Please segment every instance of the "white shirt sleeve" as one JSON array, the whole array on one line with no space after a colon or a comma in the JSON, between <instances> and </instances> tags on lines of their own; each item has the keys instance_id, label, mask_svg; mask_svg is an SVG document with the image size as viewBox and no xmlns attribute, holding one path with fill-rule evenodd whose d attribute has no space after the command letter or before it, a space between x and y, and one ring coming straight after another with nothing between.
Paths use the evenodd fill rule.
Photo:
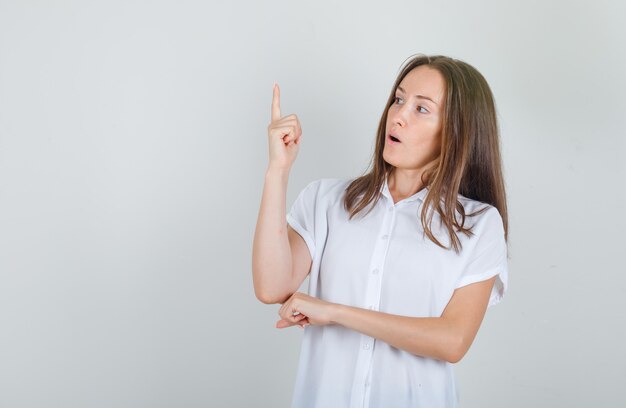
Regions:
<instances>
[{"instance_id":1,"label":"white shirt sleeve","mask_svg":"<svg viewBox=\"0 0 626 408\"><path fill-rule=\"evenodd\" d=\"M304 240L309 250L312 259L314 259L315 253L315 218L316 204L319 187L319 179L310 183L299 193L286 217L288 223Z\"/></svg>"},{"instance_id":2,"label":"white shirt sleeve","mask_svg":"<svg viewBox=\"0 0 626 408\"><path fill-rule=\"evenodd\" d=\"M474 230L476 242L472 249L472 253L470 259L455 288L463 287L469 284L489 279L494 276L497 276L496 280L489 299L488 307L499 303L507 290L508 280L507 245L505 239L502 219L496 207L491 207L483 213L482 217L476 224Z\"/></svg>"}]
</instances>

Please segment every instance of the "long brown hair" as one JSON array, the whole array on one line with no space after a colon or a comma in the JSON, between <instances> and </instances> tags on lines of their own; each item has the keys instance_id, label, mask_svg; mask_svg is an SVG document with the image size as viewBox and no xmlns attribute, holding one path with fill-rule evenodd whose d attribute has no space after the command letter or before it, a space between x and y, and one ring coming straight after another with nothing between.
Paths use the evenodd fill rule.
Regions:
<instances>
[{"instance_id":1,"label":"long brown hair","mask_svg":"<svg viewBox=\"0 0 626 408\"><path fill-rule=\"evenodd\" d=\"M369 172L353 180L346 189L344 205L352 218L372 203L369 213L381 195L381 188L387 177L394 168L383 159L388 111L394 101L396 89L405 76L416 67L426 65L439 71L445 80L445 89L441 135L441 150L438 158L429 165L422 175L422 181L428 188L420 216L424 231L433 242L444 249L448 249L433 235L431 227L434 211L438 213L451 238L451 245L458 254L462 246L454 230L473 236L471 228L464 228L466 216L474 216L486 210L487 206L473 213L467 214L458 198L458 194L496 207L502 219L506 239L508 243L508 222L505 187L502 169L498 124L493 95L484 77L472 66L462 61L441 55L429 56L418 53L408 59L401 68L386 104L378 126L375 151L370 163L373 167ZM459 212L462 221L457 220L455 210ZM440 207L443 200L444 208Z\"/></svg>"}]
</instances>

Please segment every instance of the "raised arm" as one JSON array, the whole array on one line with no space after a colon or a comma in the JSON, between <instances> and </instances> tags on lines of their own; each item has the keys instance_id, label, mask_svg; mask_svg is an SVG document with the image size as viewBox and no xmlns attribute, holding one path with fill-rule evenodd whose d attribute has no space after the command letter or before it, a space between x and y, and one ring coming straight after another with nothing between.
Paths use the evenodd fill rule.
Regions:
<instances>
[{"instance_id":1,"label":"raised arm","mask_svg":"<svg viewBox=\"0 0 626 408\"><path fill-rule=\"evenodd\" d=\"M286 223L286 193L290 169L298 153L301 134L301 127L296 115L280 116L280 92L278 85L274 85L271 114L271 122L268 126L270 161L265 176L263 193L255 231L252 254L252 265L255 294L262 303L282 303L296 291L310 270L311 258L304 240Z\"/></svg>"}]
</instances>

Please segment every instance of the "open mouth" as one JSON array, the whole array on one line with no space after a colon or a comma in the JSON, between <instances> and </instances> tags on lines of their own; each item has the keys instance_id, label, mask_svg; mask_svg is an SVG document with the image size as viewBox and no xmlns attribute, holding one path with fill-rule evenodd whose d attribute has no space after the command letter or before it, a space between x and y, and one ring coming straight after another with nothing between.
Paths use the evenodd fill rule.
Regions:
<instances>
[{"instance_id":1,"label":"open mouth","mask_svg":"<svg viewBox=\"0 0 626 408\"><path fill-rule=\"evenodd\" d=\"M389 137L391 141L399 143L401 141L395 137L391 135L389 135Z\"/></svg>"}]
</instances>

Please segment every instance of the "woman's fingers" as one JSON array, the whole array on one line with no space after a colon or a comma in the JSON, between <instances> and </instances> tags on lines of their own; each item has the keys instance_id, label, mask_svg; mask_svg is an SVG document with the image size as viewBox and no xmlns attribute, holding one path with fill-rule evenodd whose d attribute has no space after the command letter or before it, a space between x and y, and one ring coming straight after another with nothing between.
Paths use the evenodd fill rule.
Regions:
<instances>
[{"instance_id":1,"label":"woman's fingers","mask_svg":"<svg viewBox=\"0 0 626 408\"><path fill-rule=\"evenodd\" d=\"M274 134L270 136L277 138L276 139L280 138L283 142L287 143L289 141L299 141L300 136L297 132L296 127L290 126L286 126L284 127L278 127L273 129L272 131Z\"/></svg>"},{"instance_id":2,"label":"woman's fingers","mask_svg":"<svg viewBox=\"0 0 626 408\"><path fill-rule=\"evenodd\" d=\"M290 302L293 295L292 295L283 303L279 309L278 313L281 317L283 314L285 309L289 306L291 302Z\"/></svg>"},{"instance_id":3,"label":"woman's fingers","mask_svg":"<svg viewBox=\"0 0 626 408\"><path fill-rule=\"evenodd\" d=\"M291 126L297 129L297 130L301 130L298 118L294 115L289 115L291 116L286 116L277 120L272 122L268 127L268 128L281 126Z\"/></svg>"},{"instance_id":4,"label":"woman's fingers","mask_svg":"<svg viewBox=\"0 0 626 408\"><path fill-rule=\"evenodd\" d=\"M291 304L289 305L285 304L288 306L280 309L279 314L279 316L283 319L295 323L307 317L303 314L295 310Z\"/></svg>"},{"instance_id":5,"label":"woman's fingers","mask_svg":"<svg viewBox=\"0 0 626 408\"><path fill-rule=\"evenodd\" d=\"M285 328L297 325L302 328L310 324L308 320L308 318L303 318L297 322L293 322L283 319L279 320L276 324L276 328Z\"/></svg>"},{"instance_id":6,"label":"woman's fingers","mask_svg":"<svg viewBox=\"0 0 626 408\"><path fill-rule=\"evenodd\" d=\"M296 131L294 127L290 126L286 126L282 127L279 127L273 128L284 142L295 139L296 135ZM287 136L287 139L284 138Z\"/></svg>"},{"instance_id":7,"label":"woman's fingers","mask_svg":"<svg viewBox=\"0 0 626 408\"><path fill-rule=\"evenodd\" d=\"M294 293L283 303L279 309L278 313L281 318L276 324L276 328L284 328L293 326L298 325L302 328L305 326L310 324L308 317L296 310L295 300L297 293Z\"/></svg>"},{"instance_id":8,"label":"woman's fingers","mask_svg":"<svg viewBox=\"0 0 626 408\"><path fill-rule=\"evenodd\" d=\"M285 328L297 325L297 323L293 323L283 319L282 319L278 321L277 322L275 326L277 328Z\"/></svg>"},{"instance_id":9,"label":"woman's fingers","mask_svg":"<svg viewBox=\"0 0 626 408\"><path fill-rule=\"evenodd\" d=\"M271 110L271 120L274 121L280 119L280 91L277 83L275 83L273 89L272 107Z\"/></svg>"},{"instance_id":10,"label":"woman's fingers","mask_svg":"<svg viewBox=\"0 0 626 408\"><path fill-rule=\"evenodd\" d=\"M286 322L292 323L290 325L296 324L307 317L303 314L302 314L295 309L294 300L294 295L293 295L283 303L279 309L278 313L281 318Z\"/></svg>"},{"instance_id":11,"label":"woman's fingers","mask_svg":"<svg viewBox=\"0 0 626 408\"><path fill-rule=\"evenodd\" d=\"M292 319L297 322L298 321L302 320L302 319L306 318L306 316L298 312L293 312L298 314L292 314Z\"/></svg>"},{"instance_id":12,"label":"woman's fingers","mask_svg":"<svg viewBox=\"0 0 626 408\"><path fill-rule=\"evenodd\" d=\"M271 120L267 128L269 139L269 161L270 167L274 167L286 169L290 169L298 153L302 131L301 125L297 116L292 114L281 117L280 100L280 89L277 83L274 83L271 107Z\"/></svg>"},{"instance_id":13,"label":"woman's fingers","mask_svg":"<svg viewBox=\"0 0 626 408\"><path fill-rule=\"evenodd\" d=\"M277 324L281 322L283 322L281 324L285 327L293 326L296 325L300 325L304 323L308 322L308 320L305 315L301 317L292 319L288 318L283 318L277 322Z\"/></svg>"}]
</instances>

